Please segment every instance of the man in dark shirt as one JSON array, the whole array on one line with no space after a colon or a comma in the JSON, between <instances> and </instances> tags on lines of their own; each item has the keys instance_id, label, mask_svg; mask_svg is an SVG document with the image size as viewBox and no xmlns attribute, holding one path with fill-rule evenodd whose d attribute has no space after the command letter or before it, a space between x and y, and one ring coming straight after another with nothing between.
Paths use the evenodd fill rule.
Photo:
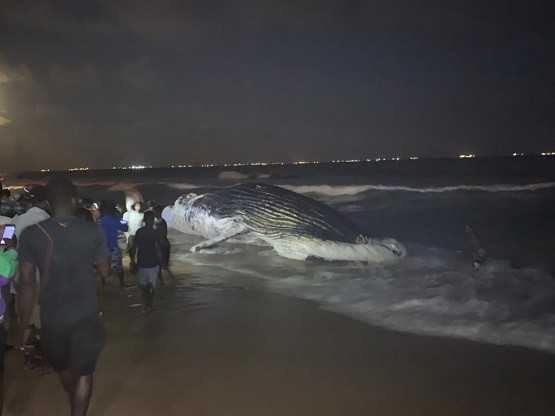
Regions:
<instances>
[{"instance_id":1,"label":"man in dark shirt","mask_svg":"<svg viewBox=\"0 0 555 416\"><path fill-rule=\"evenodd\" d=\"M162 275L162 270L166 271L172 280L175 278L169 268L169 264L171 248L171 245L167 235L168 233L168 229L166 220L162 216L162 211L163 209L161 205L156 205L153 210L155 217L155 227L160 237L160 255L161 253L160 262L160 271L159 276L162 286L164 283Z\"/></svg>"},{"instance_id":2,"label":"man in dark shirt","mask_svg":"<svg viewBox=\"0 0 555 416\"><path fill-rule=\"evenodd\" d=\"M101 202L100 210L101 212L101 216L98 221L105 234L108 248L110 251L110 255L111 271L116 273L119 279L121 288L125 286L123 263L122 262L122 253L118 243L118 237L119 233L128 231L128 227L127 222L118 218L116 207L113 201L105 201L107 200Z\"/></svg>"},{"instance_id":3,"label":"man in dark shirt","mask_svg":"<svg viewBox=\"0 0 555 416\"><path fill-rule=\"evenodd\" d=\"M77 193L75 187L67 178L52 178L47 185L47 197L54 217L27 228L21 236L19 244L20 277L18 286L19 312L23 329L22 342L24 349L28 336L27 329L34 305L36 289L35 268L39 269L41 274L39 297L41 309L41 345L48 360L59 375L62 384L69 397L72 416L86 415L92 391L93 375L97 360L105 342L105 334L97 315L96 278L93 263L104 278L109 272L109 254L104 234L98 225L85 221L74 216Z\"/></svg>"},{"instance_id":4,"label":"man in dark shirt","mask_svg":"<svg viewBox=\"0 0 555 416\"><path fill-rule=\"evenodd\" d=\"M136 262L137 266L138 282L143 294L143 298L145 306L145 312L151 312L154 296L154 291L157 285L158 277L160 269L160 234L154 227L155 219L154 214L150 211L145 212L143 220L145 225L136 232L134 244L131 249L130 255L132 260Z\"/></svg>"}]
</instances>

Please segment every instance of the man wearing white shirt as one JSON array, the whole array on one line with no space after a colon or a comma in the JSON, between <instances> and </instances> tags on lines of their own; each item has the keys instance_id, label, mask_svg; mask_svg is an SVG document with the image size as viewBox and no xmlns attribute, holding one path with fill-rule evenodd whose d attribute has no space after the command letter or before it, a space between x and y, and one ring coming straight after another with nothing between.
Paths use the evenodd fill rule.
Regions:
<instances>
[{"instance_id":1,"label":"man wearing white shirt","mask_svg":"<svg viewBox=\"0 0 555 416\"><path fill-rule=\"evenodd\" d=\"M17 216L12 219L11 223L15 225L15 232L18 239L25 228L43 221L50 218L50 215L43 209L36 205L34 205L28 210L23 214Z\"/></svg>"},{"instance_id":2,"label":"man wearing white shirt","mask_svg":"<svg viewBox=\"0 0 555 416\"><path fill-rule=\"evenodd\" d=\"M48 205L41 193L36 192L37 195L29 195L25 197L25 202L29 204L30 208L26 212L11 219L10 223L15 225L15 232L18 242L23 231L30 226L34 225L50 218L50 216L45 209ZM33 313L31 323L38 328L41 328L40 317L40 308L38 302ZM19 274L18 272L12 283L11 292L16 296L15 285L19 279ZM38 268L36 271L36 277L37 285L40 280L40 274Z\"/></svg>"},{"instance_id":3,"label":"man wearing white shirt","mask_svg":"<svg viewBox=\"0 0 555 416\"><path fill-rule=\"evenodd\" d=\"M22 214L13 217L11 223L15 225L15 230L17 238L19 239L21 234L25 228L43 221L50 218L50 216L46 210L48 204L45 199L44 191L42 187L37 187L32 189L30 194L23 197L24 203L28 204L29 208Z\"/></svg>"},{"instance_id":4,"label":"man wearing white shirt","mask_svg":"<svg viewBox=\"0 0 555 416\"><path fill-rule=\"evenodd\" d=\"M143 223L144 214L141 210L142 206L140 202L136 202L129 206L127 211L123 214L123 220L127 222L128 228L127 236L128 248L128 252L131 254L134 243L135 235L140 228L142 227ZM131 265L132 271L135 267L135 265L131 256L130 257L131 261Z\"/></svg>"}]
</instances>

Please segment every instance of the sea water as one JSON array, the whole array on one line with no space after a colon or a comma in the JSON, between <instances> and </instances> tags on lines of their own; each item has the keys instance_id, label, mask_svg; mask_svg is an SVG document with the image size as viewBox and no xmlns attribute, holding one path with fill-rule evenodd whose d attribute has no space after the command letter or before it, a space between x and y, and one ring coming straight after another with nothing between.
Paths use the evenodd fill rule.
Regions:
<instances>
[{"instance_id":1,"label":"sea water","mask_svg":"<svg viewBox=\"0 0 555 416\"><path fill-rule=\"evenodd\" d=\"M314 198L333 207L351 219L368 237L391 237L405 243L409 255L397 264L384 266L360 263L316 263L290 260L279 256L270 248L229 242L201 253L190 253L189 248L201 241L200 237L171 231L173 265L186 266L195 284L229 285L276 292L317 302L320 306L383 327L420 334L457 337L498 344L516 345L555 352L555 286L553 257L555 246L555 160L540 159L524 160L503 159L475 161L409 161L274 168L179 170L124 174L112 178L104 174L77 177L83 193L97 197L123 198L126 192L140 192L144 198L170 204L180 195L190 192L198 193L244 181L261 181L278 185ZM479 245L486 251L486 261L477 269L473 266L472 252L465 229L467 225L472 227Z\"/></svg>"}]
</instances>

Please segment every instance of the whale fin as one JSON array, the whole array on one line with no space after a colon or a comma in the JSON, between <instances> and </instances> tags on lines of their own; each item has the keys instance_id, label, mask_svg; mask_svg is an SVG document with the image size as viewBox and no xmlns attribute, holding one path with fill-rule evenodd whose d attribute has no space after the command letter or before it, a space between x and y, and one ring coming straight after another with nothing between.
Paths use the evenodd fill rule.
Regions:
<instances>
[{"instance_id":1,"label":"whale fin","mask_svg":"<svg viewBox=\"0 0 555 416\"><path fill-rule=\"evenodd\" d=\"M190 252L198 252L204 249L213 247L232 238L236 237L243 234L247 233L249 231L243 230L227 235L219 236L215 238L203 241L191 247Z\"/></svg>"}]
</instances>

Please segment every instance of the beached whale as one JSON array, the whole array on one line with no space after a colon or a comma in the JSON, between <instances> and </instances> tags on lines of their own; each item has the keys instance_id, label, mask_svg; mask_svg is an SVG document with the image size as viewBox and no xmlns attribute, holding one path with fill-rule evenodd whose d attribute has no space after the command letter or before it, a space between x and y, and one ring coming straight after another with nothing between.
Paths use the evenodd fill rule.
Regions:
<instances>
[{"instance_id":1,"label":"beached whale","mask_svg":"<svg viewBox=\"0 0 555 416\"><path fill-rule=\"evenodd\" d=\"M229 239L252 243L261 243L269 245L280 255L291 259L304 260L311 258L330 260L361 261L382 263L396 261L405 256L406 251L402 244L393 239L373 239L363 235L351 221L330 207L313 199L277 186L259 183L245 183L201 194L189 194L178 198L173 206L166 209L163 214L169 227L187 233L200 235L208 239L192 247L191 251L197 251L214 246Z\"/></svg>"}]
</instances>

